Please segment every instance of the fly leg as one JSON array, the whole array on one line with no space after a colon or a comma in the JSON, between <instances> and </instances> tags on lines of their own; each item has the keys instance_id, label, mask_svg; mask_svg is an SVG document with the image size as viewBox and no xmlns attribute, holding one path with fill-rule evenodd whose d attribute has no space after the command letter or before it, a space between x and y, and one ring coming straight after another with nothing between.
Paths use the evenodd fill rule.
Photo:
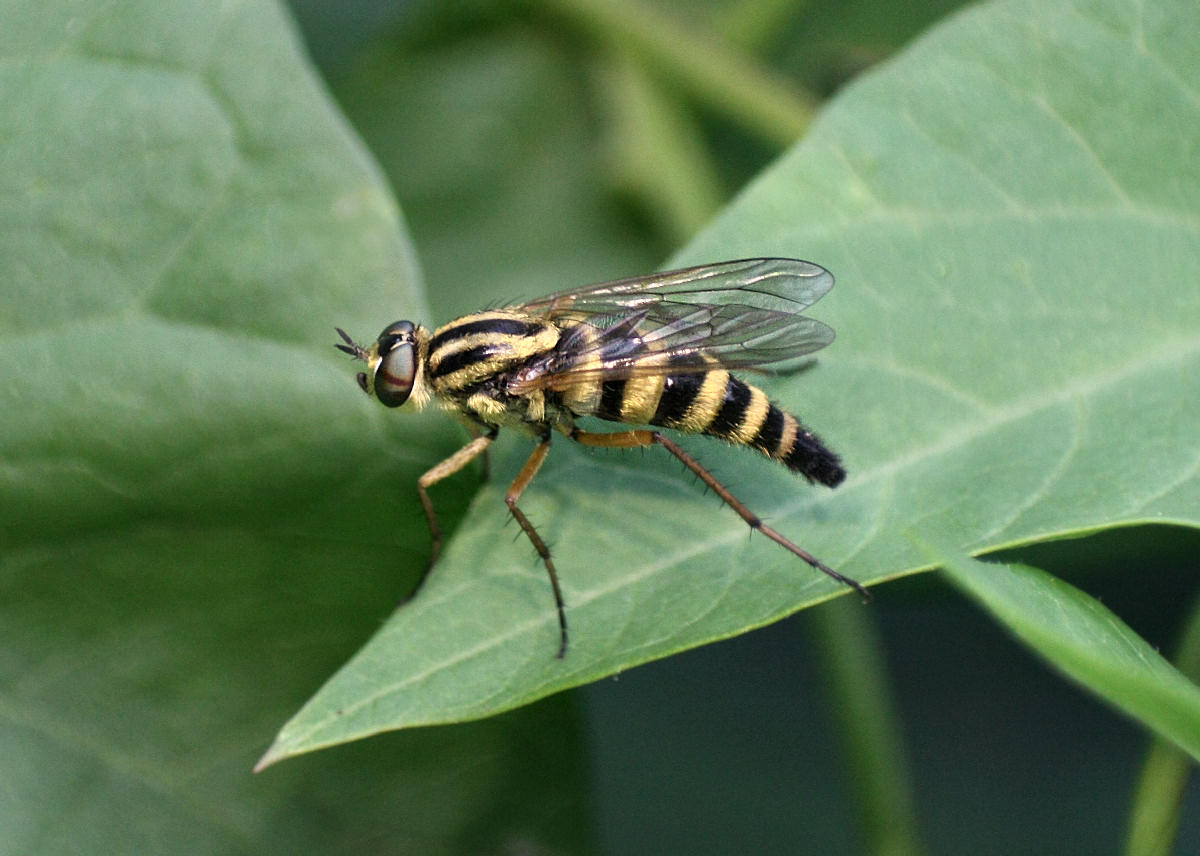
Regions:
<instances>
[{"instance_id":1,"label":"fly leg","mask_svg":"<svg viewBox=\"0 0 1200 856\"><path fill-rule=\"evenodd\" d=\"M548 547L517 504L520 497L540 468L550 448L550 440L547 434L531 454L524 466L510 486L505 497L506 504L523 531L529 539L545 565L554 593L560 629L560 645L556 656L562 660L567 649L568 637L564 603L556 571Z\"/></svg>"},{"instance_id":2,"label":"fly leg","mask_svg":"<svg viewBox=\"0 0 1200 856\"><path fill-rule=\"evenodd\" d=\"M428 491L429 487L459 471L474 459L485 452L497 435L497 429L492 429L485 433L478 435L469 443L422 475L418 481L418 490L421 502L425 512L431 535L431 554L427 565L416 587L405 600L411 599L423 585L440 554L443 542L443 535Z\"/></svg>"},{"instance_id":3,"label":"fly leg","mask_svg":"<svg viewBox=\"0 0 1200 856\"><path fill-rule=\"evenodd\" d=\"M632 430L616 432L588 432L575 428L568 436L584 445L613 448L633 448L658 444L666 448L711 489L754 530L760 532L809 564L837 581L853 588L859 592L865 601L870 601L870 592L858 582L837 572L766 524L735 496L703 466L674 442L657 431L643 430Z\"/></svg>"},{"instance_id":4,"label":"fly leg","mask_svg":"<svg viewBox=\"0 0 1200 856\"><path fill-rule=\"evenodd\" d=\"M491 471L490 464L490 455L486 446L482 453L482 480L486 482L490 480ZM477 439L486 434L472 426L468 425L466 430L471 434L472 438Z\"/></svg>"}]
</instances>

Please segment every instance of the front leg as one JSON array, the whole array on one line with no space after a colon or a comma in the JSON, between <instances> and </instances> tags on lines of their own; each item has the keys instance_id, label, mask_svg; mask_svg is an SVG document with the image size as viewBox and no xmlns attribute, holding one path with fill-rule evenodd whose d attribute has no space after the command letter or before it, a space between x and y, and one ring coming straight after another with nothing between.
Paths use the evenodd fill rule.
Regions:
<instances>
[{"instance_id":1,"label":"front leg","mask_svg":"<svg viewBox=\"0 0 1200 856\"><path fill-rule=\"evenodd\" d=\"M518 505L518 500L540 468L550 448L550 440L548 432L531 454L523 468L511 484L505 498L506 505L534 547L545 566L551 583L556 604L560 629L560 644L557 656L560 660L564 657L568 643L568 635L564 602L555 568L548 547Z\"/></svg>"},{"instance_id":2,"label":"front leg","mask_svg":"<svg viewBox=\"0 0 1200 856\"><path fill-rule=\"evenodd\" d=\"M443 540L442 532L428 491L429 487L457 472L481 454L485 453L498 434L498 429L490 428L487 432L476 437L468 444L423 474L418 481L418 490L421 502L426 514L431 536L431 554L427 565L416 587L407 599L414 597L425 581L437 560L441 551Z\"/></svg>"}]
</instances>

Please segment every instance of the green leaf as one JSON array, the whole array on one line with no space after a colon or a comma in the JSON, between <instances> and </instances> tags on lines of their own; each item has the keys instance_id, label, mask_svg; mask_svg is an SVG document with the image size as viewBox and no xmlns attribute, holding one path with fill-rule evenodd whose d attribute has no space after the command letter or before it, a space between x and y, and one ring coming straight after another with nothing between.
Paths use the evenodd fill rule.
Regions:
<instances>
[{"instance_id":1,"label":"green leaf","mask_svg":"<svg viewBox=\"0 0 1200 856\"><path fill-rule=\"evenodd\" d=\"M929 566L904 533L911 531L973 553L1149 521L1195 526L1200 502L1200 298L1200 160L1200 76L1191 35L1200 25L1196 4L1161 0L1134 8L1112 0L1039 2L988 3L958 16L837 98L801 144L759 178L676 262L775 254L811 258L835 270L841 284L810 313L838 328L839 339L809 372L763 384L844 455L851 477L836 493L807 487L754 454L699 439L687 443L750 508L838 569L865 582L879 582ZM507 528L503 495L530 446L513 437L497 446L492 473L425 588L285 726L265 761L393 728L485 716L676 651L745 631L844 592L747 528L663 455L582 450L560 441L521 504L554 548L571 626L571 650L555 661L557 627L549 585L528 544Z\"/></svg>"},{"instance_id":2,"label":"green leaf","mask_svg":"<svg viewBox=\"0 0 1200 856\"><path fill-rule=\"evenodd\" d=\"M304 67L273 5L251 2L227 18L198 7L147 2L99 13L82 4L66 23L28 4L7 3L8 37L0 110L5 126L4 214L0 266L6 308L0 356L6 367L5 479L0 484L5 546L42 546L66 528L87 529L137 517L177 519L243 514L246 522L282 523L276 509L263 506L263 484L284 498L344 487L368 456L361 439L377 415L366 411L335 421L312 404L345 384L341 363L312 345L334 341L333 323L364 323L382 302L400 300L420 312L413 263L392 200ZM306 82L281 99L272 89L278 75L304 75ZM348 470L345 449L364 449L356 467Z\"/></svg>"},{"instance_id":3,"label":"green leaf","mask_svg":"<svg viewBox=\"0 0 1200 856\"><path fill-rule=\"evenodd\" d=\"M210 4L156 0L115 4L0 1L0 401L0 758L0 851L7 853L145 853L496 852L513 842L573 853L586 833L575 795L583 785L578 720L567 698L469 728L406 735L309 759L256 778L250 769L280 721L367 637L400 594L397 568L378 548L376 512L388 515L387 537L426 538L420 510L402 506L393 488L453 446L430 430L398 427L355 390L350 366L334 350L334 325L377 329L379 311L425 314L413 257L390 192L309 69L286 18L272 1Z\"/></svg>"},{"instance_id":4,"label":"green leaf","mask_svg":"<svg viewBox=\"0 0 1200 856\"><path fill-rule=\"evenodd\" d=\"M1101 603L1066 583L1030 566L985 563L936 545L922 544L932 560L939 562L956 585L986 609L1023 642L1072 679L1200 759L1200 689Z\"/></svg>"}]
</instances>

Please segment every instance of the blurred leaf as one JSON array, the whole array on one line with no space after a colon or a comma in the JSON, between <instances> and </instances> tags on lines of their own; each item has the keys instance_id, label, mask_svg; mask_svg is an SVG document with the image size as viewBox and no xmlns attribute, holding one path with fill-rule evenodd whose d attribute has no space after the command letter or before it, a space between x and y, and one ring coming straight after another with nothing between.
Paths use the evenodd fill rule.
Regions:
<instances>
[{"instance_id":1,"label":"blurred leaf","mask_svg":"<svg viewBox=\"0 0 1200 856\"><path fill-rule=\"evenodd\" d=\"M435 325L494 302L524 299L614 273L644 271L658 262L671 245L636 221L617 202L608 181L608 152L598 143L588 103L593 93L576 57L543 33L517 22L450 40L415 39L409 31L435 27L422 17L370 46L356 64L333 83L339 99L390 177L411 218L436 314L422 319ZM391 317L394 301L379 303L377 318L363 329L362 337L373 336ZM456 11L437 3L425 17L450 16Z\"/></svg>"},{"instance_id":2,"label":"blurred leaf","mask_svg":"<svg viewBox=\"0 0 1200 856\"><path fill-rule=\"evenodd\" d=\"M1066 583L1032 567L981 562L936 545L922 544L932 560L939 562L956 585L987 610L1024 643L1072 679L1200 759L1200 689L1101 603Z\"/></svg>"},{"instance_id":3,"label":"blurred leaf","mask_svg":"<svg viewBox=\"0 0 1200 856\"><path fill-rule=\"evenodd\" d=\"M972 553L1147 521L1197 525L1200 404L1200 243L1196 236L1200 198L1198 74L1190 34L1200 22L1195 4L1159 0L1134 11L1116 2L994 3L960 15L834 102L803 143L758 179L676 262L774 254L813 258L835 270L842 284L811 313L839 329L839 340L809 373L764 384L844 454L852 476L836 493L807 488L754 454L697 439L689 443L750 507L850 576L876 582L925 567L929 561L902 534L910 530ZM547 580L528 545L507 529L503 493L530 447L516 437L498 445L492 473L428 584L282 731L267 760L394 728L484 716L670 653L759 626L843 592L762 538L747 541L746 527L661 455L581 450L561 441L521 505L553 543L567 603L573 645L564 661L555 661L556 622ZM479 304L495 293L480 282Z\"/></svg>"},{"instance_id":4,"label":"blurred leaf","mask_svg":"<svg viewBox=\"0 0 1200 856\"><path fill-rule=\"evenodd\" d=\"M848 4L837 0L805 0L802 13L791 17L788 23L769 30L770 39L760 38L778 57L778 63L813 92L828 96L867 67L889 56L939 21L967 4L960 0L907 0L903 3L875 0ZM734 19L730 22L739 29L745 26ZM768 5L775 0L755 0Z\"/></svg>"},{"instance_id":5,"label":"blurred leaf","mask_svg":"<svg viewBox=\"0 0 1200 856\"><path fill-rule=\"evenodd\" d=\"M378 513L388 516L386 536L426 542L425 521L395 490L454 444L429 428L409 427L399 443L396 424L355 391L347 362L333 350L333 325L375 328L381 307L425 314L411 251L388 189L315 80L276 5L258 0L223 6L157 0L117 4L0 2L0 355L4 428L0 440L0 752L5 761L0 800L0 851L8 853L424 853L576 851L587 834L580 812L577 721L568 699L470 728L405 735L253 777L250 768L279 721L366 637L403 591L395 560L380 548Z\"/></svg>"},{"instance_id":6,"label":"blurred leaf","mask_svg":"<svg viewBox=\"0 0 1200 856\"><path fill-rule=\"evenodd\" d=\"M703 104L719 111L756 136L782 146L791 144L809 126L816 104L807 93L760 65L753 63L704 30L693 29L686 17L663 14L655 5L634 0L538 0L538 5L602 43L617 44Z\"/></svg>"},{"instance_id":7,"label":"blurred leaf","mask_svg":"<svg viewBox=\"0 0 1200 856\"><path fill-rule=\"evenodd\" d=\"M698 127L685 110L628 55L613 50L604 65L603 83L607 98L606 111L610 117L605 126L611 129L613 173L624 192L643 204L668 233L682 241L689 238L711 219L723 200L717 170L711 154L701 145Z\"/></svg>"}]
</instances>

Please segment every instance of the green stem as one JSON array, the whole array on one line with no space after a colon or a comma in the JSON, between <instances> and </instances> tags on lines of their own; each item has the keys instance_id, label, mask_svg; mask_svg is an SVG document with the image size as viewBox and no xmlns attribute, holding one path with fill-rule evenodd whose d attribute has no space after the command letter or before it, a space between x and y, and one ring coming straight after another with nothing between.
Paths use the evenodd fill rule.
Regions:
<instances>
[{"instance_id":1,"label":"green stem","mask_svg":"<svg viewBox=\"0 0 1200 856\"><path fill-rule=\"evenodd\" d=\"M788 24L798 18L807 4L804 0L742 0L722 7L716 27L731 43L750 53L759 54L768 46L778 40L780 34L786 31Z\"/></svg>"},{"instance_id":2,"label":"green stem","mask_svg":"<svg viewBox=\"0 0 1200 856\"><path fill-rule=\"evenodd\" d=\"M843 597L810 611L829 684L835 723L841 726L841 733L860 812L868 852L880 856L914 856L921 853L908 767L890 695L880 637L871 615L855 598Z\"/></svg>"},{"instance_id":3,"label":"green stem","mask_svg":"<svg viewBox=\"0 0 1200 856\"><path fill-rule=\"evenodd\" d=\"M677 99L667 97L641 64L632 61L625 51L613 50L605 53L600 80L605 102L612 114L612 120L604 124L610 132L612 162L617 182L646 209L663 228L673 247L682 245L696 233L718 209L724 198L716 168L709 153L700 142L701 135Z\"/></svg>"},{"instance_id":4,"label":"green stem","mask_svg":"<svg viewBox=\"0 0 1200 856\"><path fill-rule=\"evenodd\" d=\"M781 148L790 146L809 125L815 108L815 101L718 40L689 29L684 23L633 0L528 0L580 27L595 37L629 51L647 65L675 81L702 104L722 112L768 142Z\"/></svg>"},{"instance_id":5,"label":"green stem","mask_svg":"<svg viewBox=\"0 0 1200 856\"><path fill-rule=\"evenodd\" d=\"M1177 836L1182 802L1193 768L1192 758L1169 742L1159 739L1153 742L1144 763L1132 804L1125 852L1127 856L1171 856ZM1185 630L1176 661L1179 671L1194 681L1200 680L1200 602L1198 602Z\"/></svg>"}]
</instances>

